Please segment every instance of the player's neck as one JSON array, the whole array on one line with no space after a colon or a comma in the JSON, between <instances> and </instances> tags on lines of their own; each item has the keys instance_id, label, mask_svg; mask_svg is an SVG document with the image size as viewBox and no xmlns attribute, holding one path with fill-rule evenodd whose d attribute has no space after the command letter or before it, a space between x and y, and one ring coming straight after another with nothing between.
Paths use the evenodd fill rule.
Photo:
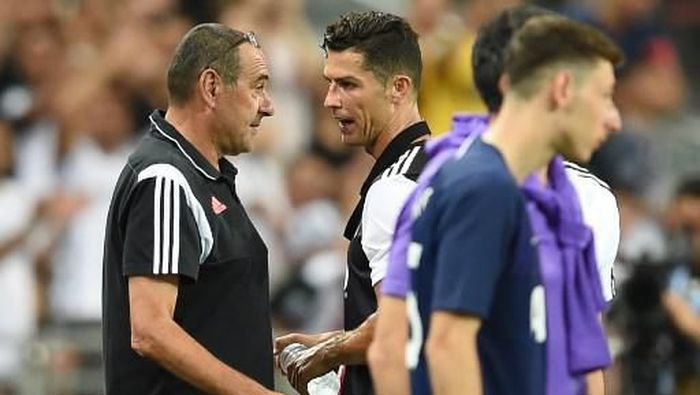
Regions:
<instances>
[{"instance_id":1,"label":"player's neck","mask_svg":"<svg viewBox=\"0 0 700 395\"><path fill-rule=\"evenodd\" d=\"M378 159L393 139L403 131L412 125L422 120L416 103L396 111L385 127L383 131L379 133L372 145L366 147L366 152L368 153L376 160Z\"/></svg>"},{"instance_id":2,"label":"player's neck","mask_svg":"<svg viewBox=\"0 0 700 395\"><path fill-rule=\"evenodd\" d=\"M484 136L484 141L494 146L500 151L509 170L516 180L520 184L534 171L544 168L554 156L549 144L550 131L545 120L546 116L532 103L518 102L505 102L497 117L492 122L488 131Z\"/></svg>"}]
</instances>

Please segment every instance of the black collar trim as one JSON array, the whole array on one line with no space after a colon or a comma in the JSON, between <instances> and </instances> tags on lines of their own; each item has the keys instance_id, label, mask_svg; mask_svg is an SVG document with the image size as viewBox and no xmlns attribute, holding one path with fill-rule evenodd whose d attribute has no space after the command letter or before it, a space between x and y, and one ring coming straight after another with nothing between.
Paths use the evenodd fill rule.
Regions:
<instances>
[{"instance_id":1,"label":"black collar trim","mask_svg":"<svg viewBox=\"0 0 700 395\"><path fill-rule=\"evenodd\" d=\"M392 140L379 157L364 182L360 192L360 199L356 206L347 223L344 233L345 239L352 240L359 227L361 220L365 197L374 180L385 170L399 159L401 155L414 145L416 140L422 137L431 135L426 121L420 121L410 126L402 131ZM422 144L425 142L421 142L417 144Z\"/></svg>"},{"instance_id":2,"label":"black collar trim","mask_svg":"<svg viewBox=\"0 0 700 395\"><path fill-rule=\"evenodd\" d=\"M363 184L360 193L361 197L364 197L375 179L385 170L391 165L398 160L401 155L412 145L415 140L421 137L430 135L430 131L425 121L421 121L411 125L398 134L388 145L377 159L370 172Z\"/></svg>"}]
</instances>

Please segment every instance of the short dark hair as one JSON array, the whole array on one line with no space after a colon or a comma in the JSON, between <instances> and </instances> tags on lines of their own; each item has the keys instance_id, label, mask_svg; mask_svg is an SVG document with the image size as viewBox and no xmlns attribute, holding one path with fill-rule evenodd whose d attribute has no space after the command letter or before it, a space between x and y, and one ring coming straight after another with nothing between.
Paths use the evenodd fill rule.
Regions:
<instances>
[{"instance_id":1,"label":"short dark hair","mask_svg":"<svg viewBox=\"0 0 700 395\"><path fill-rule=\"evenodd\" d=\"M504 71L506 49L515 32L523 26L530 18L545 15L552 15L553 12L537 6L527 4L506 9L480 28L472 49L472 65L474 82L481 97L490 113L497 113L501 106L503 98L498 82Z\"/></svg>"},{"instance_id":2,"label":"short dark hair","mask_svg":"<svg viewBox=\"0 0 700 395\"><path fill-rule=\"evenodd\" d=\"M529 20L515 34L508 45L505 62L505 72L509 79L510 89L524 97L528 97L532 95L538 85L540 72L545 71L547 67L562 63L573 65L588 65L600 60L607 60L614 66L618 65L623 59L623 54L617 45L601 31L589 25L571 20L562 16L548 15Z\"/></svg>"},{"instance_id":3,"label":"short dark hair","mask_svg":"<svg viewBox=\"0 0 700 395\"><path fill-rule=\"evenodd\" d=\"M177 46L170 63L167 76L167 84L170 101L176 104L185 102L190 99L196 82L201 72L209 67L217 71L226 84L233 84L237 79L239 68L239 55L238 44L246 40L246 34L218 23L203 23L195 26L184 36Z\"/></svg>"},{"instance_id":4,"label":"short dark hair","mask_svg":"<svg viewBox=\"0 0 700 395\"><path fill-rule=\"evenodd\" d=\"M321 47L326 51L342 51L350 49L364 56L364 67L373 73L378 80L383 84L387 82L388 78L399 73L406 73L413 81L414 91L418 91L420 87L422 68L421 54L417 35L406 21L401 17L387 13L372 11L366 12L353 12L343 15L335 22L327 26Z\"/></svg>"}]
</instances>

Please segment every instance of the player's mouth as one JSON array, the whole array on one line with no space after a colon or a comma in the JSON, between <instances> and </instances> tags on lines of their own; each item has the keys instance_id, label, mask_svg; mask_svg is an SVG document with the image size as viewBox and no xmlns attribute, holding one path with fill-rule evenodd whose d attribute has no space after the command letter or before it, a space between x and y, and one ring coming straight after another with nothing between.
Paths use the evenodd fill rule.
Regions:
<instances>
[{"instance_id":1,"label":"player's mouth","mask_svg":"<svg viewBox=\"0 0 700 395\"><path fill-rule=\"evenodd\" d=\"M352 127L355 123L355 122L352 118L344 117L335 117L338 123L338 126L342 134L346 134L350 133Z\"/></svg>"}]
</instances>

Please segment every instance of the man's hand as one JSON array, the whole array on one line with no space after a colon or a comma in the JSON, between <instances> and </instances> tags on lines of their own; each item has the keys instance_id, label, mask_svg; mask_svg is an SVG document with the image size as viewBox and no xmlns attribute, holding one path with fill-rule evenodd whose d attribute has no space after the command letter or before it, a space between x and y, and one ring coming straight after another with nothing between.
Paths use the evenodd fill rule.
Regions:
<instances>
[{"instance_id":1,"label":"man's hand","mask_svg":"<svg viewBox=\"0 0 700 395\"><path fill-rule=\"evenodd\" d=\"M335 331L331 332L327 332L318 334L306 334L294 333L278 337L274 340L274 354L277 355L289 344L298 343L305 345L307 347L312 347L340 333L340 331Z\"/></svg>"},{"instance_id":2,"label":"man's hand","mask_svg":"<svg viewBox=\"0 0 700 395\"><path fill-rule=\"evenodd\" d=\"M132 348L140 355L149 358L178 377L208 394L227 395L241 394L252 395L277 395L245 375L220 361L173 320L179 286L179 277L175 275L163 275L161 276L129 276L129 299Z\"/></svg>"},{"instance_id":3,"label":"man's hand","mask_svg":"<svg viewBox=\"0 0 700 395\"><path fill-rule=\"evenodd\" d=\"M291 385L302 395L308 395L307 389L307 385L309 381L330 371L333 367L325 357L326 353L325 342L328 340L338 336L343 331L335 331L316 334L303 334L295 333L282 336L275 339L274 346L274 352L279 366L279 355L284 348L293 343L300 343L309 348L300 355L297 360L293 361L288 368L286 374Z\"/></svg>"},{"instance_id":4,"label":"man's hand","mask_svg":"<svg viewBox=\"0 0 700 395\"><path fill-rule=\"evenodd\" d=\"M298 358L291 363L287 370L287 376L290 383L301 395L308 395L307 386L309 381L313 379L321 376L332 370L333 366L327 361L324 345L320 343L303 351Z\"/></svg>"}]
</instances>

